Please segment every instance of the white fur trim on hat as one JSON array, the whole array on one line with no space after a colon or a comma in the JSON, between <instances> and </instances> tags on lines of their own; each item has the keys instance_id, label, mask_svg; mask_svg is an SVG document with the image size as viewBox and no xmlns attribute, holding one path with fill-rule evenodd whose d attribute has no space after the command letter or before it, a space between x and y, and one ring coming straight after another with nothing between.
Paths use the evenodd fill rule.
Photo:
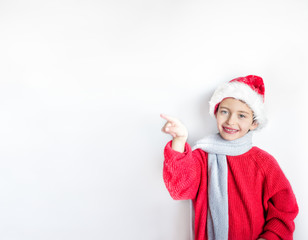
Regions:
<instances>
[{"instance_id":1,"label":"white fur trim on hat","mask_svg":"<svg viewBox=\"0 0 308 240\"><path fill-rule=\"evenodd\" d=\"M259 126L256 129L260 129L265 126L267 121L265 111L263 100L263 96L254 91L251 87L244 83L235 81L231 82L225 83L219 86L215 91L209 103L209 112L211 116L215 117L215 106L220 103L223 99L228 98L233 98L244 101L251 109L254 114L254 119L258 122Z\"/></svg>"}]
</instances>

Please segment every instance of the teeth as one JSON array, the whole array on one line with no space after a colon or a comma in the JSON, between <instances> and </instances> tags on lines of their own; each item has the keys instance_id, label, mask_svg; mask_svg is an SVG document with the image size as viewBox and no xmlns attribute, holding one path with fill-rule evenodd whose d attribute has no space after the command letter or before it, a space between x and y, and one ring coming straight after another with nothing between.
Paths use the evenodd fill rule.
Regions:
<instances>
[{"instance_id":1,"label":"teeth","mask_svg":"<svg viewBox=\"0 0 308 240\"><path fill-rule=\"evenodd\" d=\"M227 128L223 128L227 131L230 132L237 132L237 130L232 130Z\"/></svg>"}]
</instances>

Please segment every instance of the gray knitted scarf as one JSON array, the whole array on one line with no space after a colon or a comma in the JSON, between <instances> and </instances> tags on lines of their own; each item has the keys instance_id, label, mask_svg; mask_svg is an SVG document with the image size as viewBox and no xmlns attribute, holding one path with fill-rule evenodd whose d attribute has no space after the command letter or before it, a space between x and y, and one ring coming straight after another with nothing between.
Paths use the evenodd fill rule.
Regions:
<instances>
[{"instance_id":1,"label":"gray knitted scarf","mask_svg":"<svg viewBox=\"0 0 308 240\"><path fill-rule=\"evenodd\" d=\"M252 132L249 132L241 138L231 141L224 140L219 134L211 135L196 142L196 145L191 149L201 149L208 153L208 202L207 225L208 240L228 240L228 175L227 156L235 156L243 154L250 150L252 147Z\"/></svg>"}]
</instances>

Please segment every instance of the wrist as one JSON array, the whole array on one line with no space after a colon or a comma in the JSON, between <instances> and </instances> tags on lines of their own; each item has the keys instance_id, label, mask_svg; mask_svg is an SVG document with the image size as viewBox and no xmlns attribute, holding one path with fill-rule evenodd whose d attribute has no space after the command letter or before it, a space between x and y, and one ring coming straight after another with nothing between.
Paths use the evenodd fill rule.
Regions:
<instances>
[{"instance_id":1,"label":"wrist","mask_svg":"<svg viewBox=\"0 0 308 240\"><path fill-rule=\"evenodd\" d=\"M172 149L179 152L183 153L185 150L185 146L187 138L185 137L177 137L173 139L172 142Z\"/></svg>"},{"instance_id":2,"label":"wrist","mask_svg":"<svg viewBox=\"0 0 308 240\"><path fill-rule=\"evenodd\" d=\"M179 137L174 137L173 140L180 142L186 142L188 137L186 136L177 136Z\"/></svg>"}]
</instances>

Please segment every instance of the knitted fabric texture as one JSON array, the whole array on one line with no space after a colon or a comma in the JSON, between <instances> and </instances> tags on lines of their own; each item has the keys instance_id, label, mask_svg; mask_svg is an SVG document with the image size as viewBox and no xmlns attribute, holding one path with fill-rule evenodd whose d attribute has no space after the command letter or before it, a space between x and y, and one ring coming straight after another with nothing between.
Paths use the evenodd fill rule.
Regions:
<instances>
[{"instance_id":1,"label":"knitted fabric texture","mask_svg":"<svg viewBox=\"0 0 308 240\"><path fill-rule=\"evenodd\" d=\"M292 240L295 227L294 220L298 213L298 206L293 192L289 182L283 173L275 159L269 154L260 148L252 147L249 151L241 155L235 156L227 156L228 170L228 209L229 227L228 240L242 240L263 238L266 239L277 240L281 239L288 240ZM182 153L172 150L172 141L169 141L166 145L164 152L163 179L166 187L171 197L175 200L192 200L195 215L194 222L194 226L195 240L208 240L207 233L208 190L208 153L200 149L192 150L188 143L185 144L185 151Z\"/></svg>"},{"instance_id":2,"label":"knitted fabric texture","mask_svg":"<svg viewBox=\"0 0 308 240\"><path fill-rule=\"evenodd\" d=\"M252 133L250 132L241 138L231 141L224 140L219 134L212 135L203 139L199 140L193 148L193 150L199 148L208 153L208 200L207 227L208 240L228 240L228 171L226 155L235 156L243 154L251 149L252 145Z\"/></svg>"}]
</instances>

